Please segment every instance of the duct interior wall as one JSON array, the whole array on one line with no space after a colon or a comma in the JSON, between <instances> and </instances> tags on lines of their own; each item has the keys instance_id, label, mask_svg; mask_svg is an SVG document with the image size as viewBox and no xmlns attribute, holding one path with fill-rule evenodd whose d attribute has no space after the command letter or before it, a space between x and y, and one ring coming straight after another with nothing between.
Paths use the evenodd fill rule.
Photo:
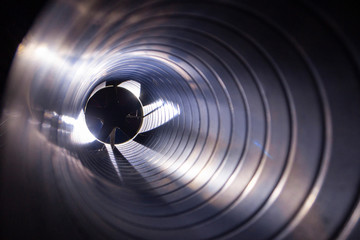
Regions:
<instances>
[{"instance_id":1,"label":"duct interior wall","mask_svg":"<svg viewBox=\"0 0 360 240\"><path fill-rule=\"evenodd\" d=\"M359 238L360 135L359 40L359 17L352 5L344 3L301 1L126 1L81 1L59 0L49 3L18 48L7 85L1 128L2 179L1 184L1 214L4 239L34 238L61 239L344 239ZM100 141L89 131L85 118L86 103L95 92L104 87L114 84L126 89L139 99L143 113L142 124L134 139L113 146Z\"/></svg>"}]
</instances>

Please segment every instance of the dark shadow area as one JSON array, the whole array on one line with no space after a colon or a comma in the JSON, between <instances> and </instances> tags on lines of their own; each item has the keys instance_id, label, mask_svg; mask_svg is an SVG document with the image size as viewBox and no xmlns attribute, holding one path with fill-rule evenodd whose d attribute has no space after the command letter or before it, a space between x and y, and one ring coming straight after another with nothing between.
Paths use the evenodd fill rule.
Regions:
<instances>
[{"instance_id":1,"label":"dark shadow area","mask_svg":"<svg viewBox=\"0 0 360 240\"><path fill-rule=\"evenodd\" d=\"M0 107L2 110L3 104L3 97L6 85L6 80L8 76L10 68L18 46L21 42L35 21L36 18L44 7L47 2L46 0L37 0L33 1L21 0L5 0L1 1L0 14L0 31L1 35L0 62Z\"/></svg>"},{"instance_id":2,"label":"dark shadow area","mask_svg":"<svg viewBox=\"0 0 360 240\"><path fill-rule=\"evenodd\" d=\"M143 110L140 101L131 92L123 88L114 86L115 87L107 87L100 90L93 95L88 101L85 112L86 120L89 129L94 136L101 141L107 143L117 144L125 142L133 138L138 132L142 123Z\"/></svg>"}]
</instances>

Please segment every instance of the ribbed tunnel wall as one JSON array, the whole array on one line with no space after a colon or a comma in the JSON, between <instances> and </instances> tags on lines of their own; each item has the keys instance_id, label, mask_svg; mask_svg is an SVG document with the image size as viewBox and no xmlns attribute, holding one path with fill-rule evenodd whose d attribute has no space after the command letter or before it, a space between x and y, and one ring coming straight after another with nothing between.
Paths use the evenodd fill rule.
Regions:
<instances>
[{"instance_id":1,"label":"ribbed tunnel wall","mask_svg":"<svg viewBox=\"0 0 360 240\"><path fill-rule=\"evenodd\" d=\"M215 239L306 239L359 238L359 151L360 134L359 55L357 38L333 12L326 10L328 5L297 1L62 1L51 2L19 47L8 84L2 129L3 174L2 215L6 229L3 235L19 238L23 236L80 239ZM86 102L96 86L114 81L121 83L131 80L140 88L140 100L150 113L136 138L113 149L91 138L82 131L75 131Z\"/></svg>"}]
</instances>

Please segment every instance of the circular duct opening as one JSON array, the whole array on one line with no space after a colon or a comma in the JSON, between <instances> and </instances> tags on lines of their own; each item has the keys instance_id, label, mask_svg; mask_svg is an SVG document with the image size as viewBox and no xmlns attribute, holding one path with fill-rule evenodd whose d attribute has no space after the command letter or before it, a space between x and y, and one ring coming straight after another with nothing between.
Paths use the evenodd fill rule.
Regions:
<instances>
[{"instance_id":1,"label":"circular duct opening","mask_svg":"<svg viewBox=\"0 0 360 240\"><path fill-rule=\"evenodd\" d=\"M139 99L130 91L121 87L115 86L108 86L99 90L88 99L85 110L85 119L89 130L98 140L104 143L117 144L126 142L136 137L142 124L143 112L142 105Z\"/></svg>"}]
</instances>

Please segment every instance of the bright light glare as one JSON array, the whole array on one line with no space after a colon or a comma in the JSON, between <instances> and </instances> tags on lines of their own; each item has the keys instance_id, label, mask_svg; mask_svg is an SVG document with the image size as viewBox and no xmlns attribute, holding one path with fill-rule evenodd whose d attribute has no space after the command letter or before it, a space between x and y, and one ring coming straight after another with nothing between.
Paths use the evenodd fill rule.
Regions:
<instances>
[{"instance_id":1,"label":"bright light glare","mask_svg":"<svg viewBox=\"0 0 360 240\"><path fill-rule=\"evenodd\" d=\"M93 135L89 130L86 123L85 119L85 115L83 110L82 109L77 119L64 115L60 117L63 122L65 123L73 126L73 130L71 134L71 138L73 142L79 144L83 144L90 143L96 140L96 139Z\"/></svg>"},{"instance_id":2,"label":"bright light glare","mask_svg":"<svg viewBox=\"0 0 360 240\"><path fill-rule=\"evenodd\" d=\"M35 59L42 61L42 64L53 65L65 67L68 67L68 65L66 61L54 51L51 51L47 46L42 44L42 45L37 46L35 47L34 45L34 51Z\"/></svg>"},{"instance_id":3,"label":"bright light glare","mask_svg":"<svg viewBox=\"0 0 360 240\"><path fill-rule=\"evenodd\" d=\"M120 181L122 181L122 179L120 171L118 166L116 162L115 156L113 152L113 150L110 144L105 144L105 146L107 150L110 160L116 172L119 177Z\"/></svg>"},{"instance_id":4,"label":"bright light glare","mask_svg":"<svg viewBox=\"0 0 360 240\"><path fill-rule=\"evenodd\" d=\"M73 118L65 115L62 115L61 118L62 121L67 124L71 125L75 125L76 119Z\"/></svg>"},{"instance_id":5,"label":"bright light glare","mask_svg":"<svg viewBox=\"0 0 360 240\"><path fill-rule=\"evenodd\" d=\"M69 79L73 84L82 83L84 79L95 79L104 74L104 69L106 69L103 62L94 61L91 55L85 55L81 58L74 58L70 51L62 46L61 48L55 45L49 45L44 43L32 42L27 44L23 43L18 46L18 53L25 57L29 58L29 63L34 62L40 66L44 69L52 69L56 72L63 74L64 79Z\"/></svg>"},{"instance_id":6,"label":"bright light glare","mask_svg":"<svg viewBox=\"0 0 360 240\"><path fill-rule=\"evenodd\" d=\"M126 89L131 92L138 98L140 97L141 88L141 84L137 82L132 80L128 80L128 81L123 82L117 86L120 87L121 87Z\"/></svg>"},{"instance_id":7,"label":"bright light glare","mask_svg":"<svg viewBox=\"0 0 360 240\"><path fill-rule=\"evenodd\" d=\"M180 110L179 105L175 105L175 104L169 101L165 102L161 99L151 104L144 106L143 110L144 112L144 116L143 123L139 131L139 133L141 133L146 132L161 126L162 125L168 122L180 114Z\"/></svg>"},{"instance_id":8,"label":"bright light glare","mask_svg":"<svg viewBox=\"0 0 360 240\"><path fill-rule=\"evenodd\" d=\"M155 102L150 104L143 107L143 112L144 116L148 114L158 108L164 104L164 101L161 99L159 99L159 100Z\"/></svg>"}]
</instances>

